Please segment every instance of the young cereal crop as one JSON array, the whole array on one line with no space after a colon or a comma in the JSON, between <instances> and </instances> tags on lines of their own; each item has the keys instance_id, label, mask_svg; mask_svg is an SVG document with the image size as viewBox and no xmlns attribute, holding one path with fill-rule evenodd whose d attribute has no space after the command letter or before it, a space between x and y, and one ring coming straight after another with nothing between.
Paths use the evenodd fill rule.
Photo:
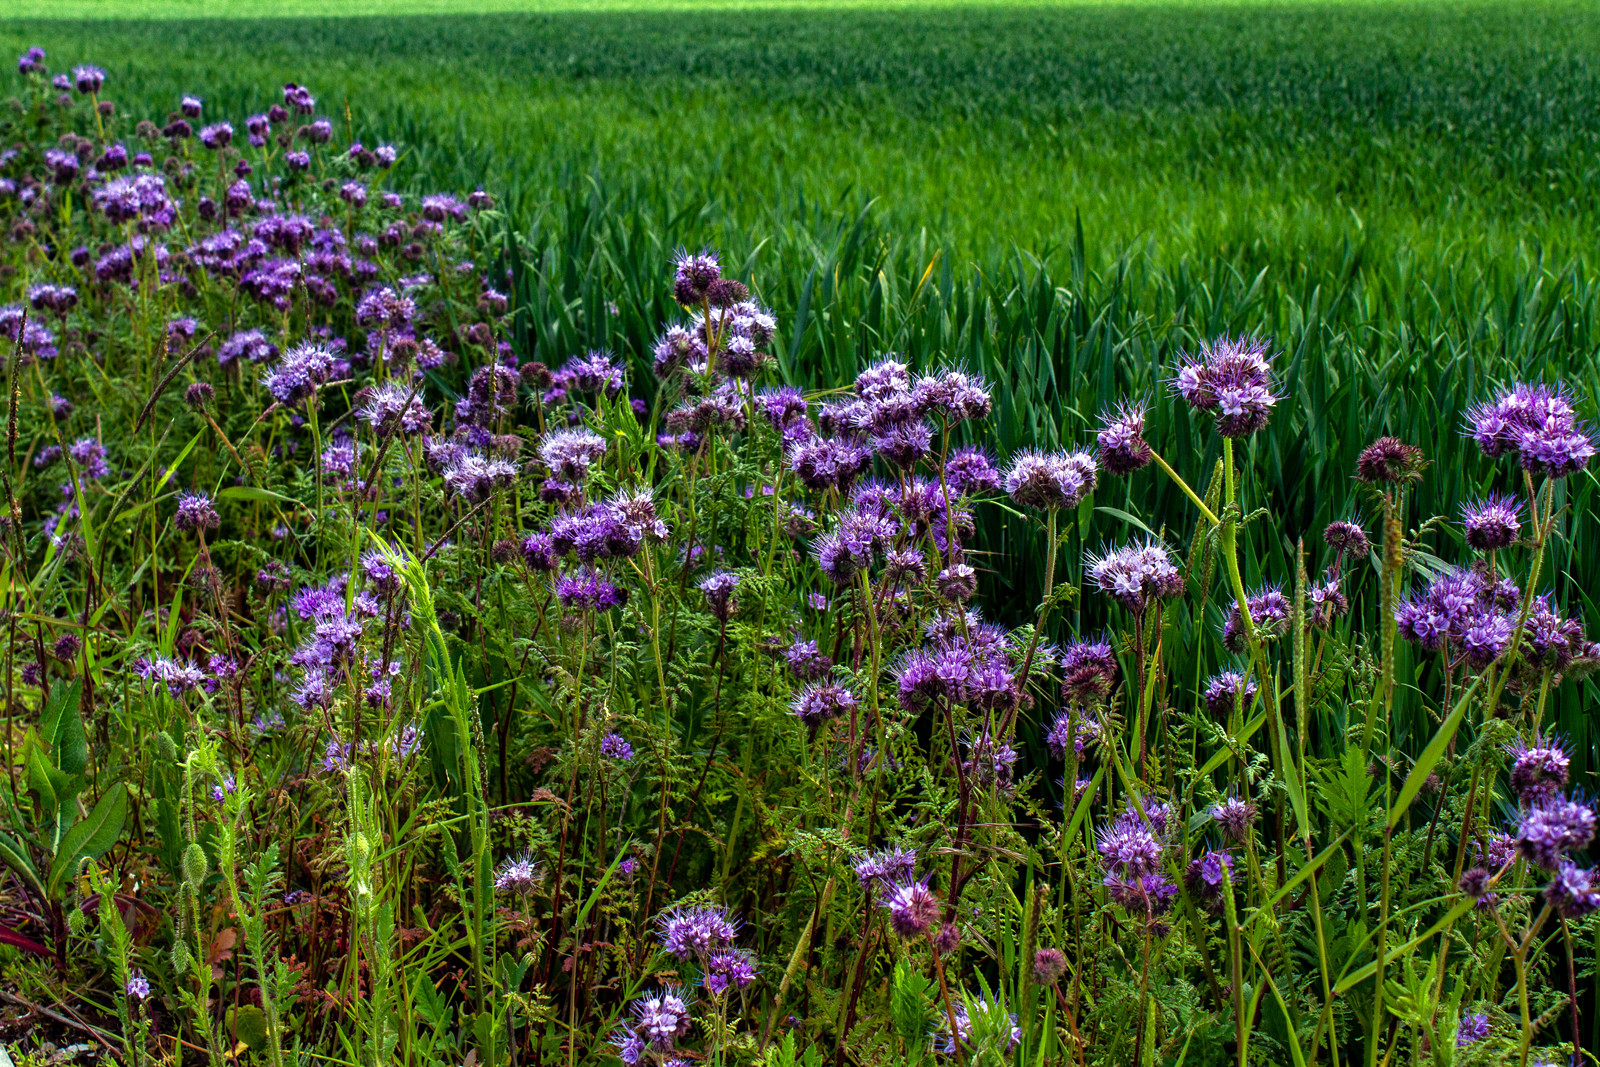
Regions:
<instances>
[{"instance_id":1,"label":"young cereal crop","mask_svg":"<svg viewBox=\"0 0 1600 1067\"><path fill-rule=\"evenodd\" d=\"M1202 275L1142 253L1095 265L1078 228L1055 259L1014 256L958 271L939 242L883 238L870 212L811 211L763 250L736 215L664 217L650 191L568 181L505 203L466 174L431 168L298 81L230 111L197 92L146 113L117 102L115 77L29 46L0 129L0 330L8 398L0 525L6 701L0 960L24 1051L85 1037L114 1062L434 1064L1149 1064L1582 1062L1596 1048L1593 730L1585 717L1600 646L1588 638L1595 287L1581 266L1464 264L1453 302L1400 269L1315 264L1273 284L1223 258Z\"/></svg>"}]
</instances>

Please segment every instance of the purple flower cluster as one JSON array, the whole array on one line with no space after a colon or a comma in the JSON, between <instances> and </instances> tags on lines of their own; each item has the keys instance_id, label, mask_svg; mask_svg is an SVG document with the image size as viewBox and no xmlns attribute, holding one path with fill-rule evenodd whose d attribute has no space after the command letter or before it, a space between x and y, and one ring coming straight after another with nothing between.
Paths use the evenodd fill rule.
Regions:
<instances>
[{"instance_id":1,"label":"purple flower cluster","mask_svg":"<svg viewBox=\"0 0 1600 1067\"><path fill-rule=\"evenodd\" d=\"M1562 386L1518 383L1500 391L1492 401L1482 402L1469 409L1466 432L1489 458L1515 453L1522 467L1532 473L1561 479L1584 468L1595 453L1594 437L1586 422L1578 418L1573 399Z\"/></svg>"},{"instance_id":2,"label":"purple flower cluster","mask_svg":"<svg viewBox=\"0 0 1600 1067\"><path fill-rule=\"evenodd\" d=\"M1141 544L1130 544L1120 548L1086 556L1084 564L1088 577L1098 591L1111 597L1136 614L1141 614L1157 599L1173 599L1183 594L1185 582L1164 545L1152 539Z\"/></svg>"},{"instance_id":3,"label":"purple flower cluster","mask_svg":"<svg viewBox=\"0 0 1600 1067\"><path fill-rule=\"evenodd\" d=\"M1274 393L1270 367L1270 348L1266 343L1249 338L1229 338L1224 336L1202 345L1197 356L1184 358L1172 381L1173 388L1194 410L1214 416L1217 431L1225 437L1236 438L1247 436L1265 426L1279 397Z\"/></svg>"},{"instance_id":4,"label":"purple flower cluster","mask_svg":"<svg viewBox=\"0 0 1600 1067\"><path fill-rule=\"evenodd\" d=\"M1047 452L1028 450L1015 457L1004 475L1003 487L1011 499L1021 506L1044 509L1075 507L1096 485L1097 477L1094 457L1089 452Z\"/></svg>"}]
</instances>

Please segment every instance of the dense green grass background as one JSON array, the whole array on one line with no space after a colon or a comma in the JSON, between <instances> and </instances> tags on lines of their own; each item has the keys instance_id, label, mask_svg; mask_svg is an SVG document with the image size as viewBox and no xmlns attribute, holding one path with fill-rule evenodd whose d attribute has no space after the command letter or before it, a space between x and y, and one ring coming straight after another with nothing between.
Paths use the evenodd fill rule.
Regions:
<instances>
[{"instance_id":1,"label":"dense green grass background","mask_svg":"<svg viewBox=\"0 0 1600 1067\"><path fill-rule=\"evenodd\" d=\"M1253 456L1256 497L1274 508L1275 529L1256 533L1252 575L1286 581L1293 542L1364 506L1348 475L1357 449L1382 431L1411 438L1436 459L1417 501L1422 514L1453 513L1463 497L1513 480L1466 449L1456 432L1462 407L1510 375L1568 379L1589 398L1599 393L1600 297L1594 264L1600 160L1600 29L1592 4L1565 0L1021 4L581 3L474 3L445 18L434 0L375 0L344 6L285 0L245 3L11 2L0 49L42 44L56 69L91 60L111 71L106 93L132 115L165 114L185 91L205 96L211 117L263 110L285 79L310 83L327 113L348 116L359 136L406 145L405 175L418 188L487 186L505 201L522 239L509 253L527 307L525 341L543 359L601 342L638 357L664 317L662 262L673 245L709 243L729 251L784 320L784 373L811 385L845 381L873 351L894 348L924 362L962 358L997 380L1003 400L992 443L1002 451L1031 439L1082 441L1099 405L1130 390L1159 397L1158 375L1181 347L1223 330L1268 332L1281 344L1287 400ZM1600 571L1592 476L1573 479L1551 580L1568 606L1600 621L1589 591ZM1187 520L1179 497L1149 478L1107 486L1096 500L1156 527ZM1161 399L1153 416L1157 445L1197 477L1215 456L1214 439ZM1559 699L1563 727L1600 767L1583 691L1568 685ZM1126 521L1103 511L1087 531L1090 543L1125 532ZM992 575L1026 604L1035 575ZM1431 709L1412 699L1407 722L1425 737ZM1462 558L1452 534L1428 542L1445 561ZM1090 627L1104 618L1090 602L1078 622Z\"/></svg>"}]
</instances>

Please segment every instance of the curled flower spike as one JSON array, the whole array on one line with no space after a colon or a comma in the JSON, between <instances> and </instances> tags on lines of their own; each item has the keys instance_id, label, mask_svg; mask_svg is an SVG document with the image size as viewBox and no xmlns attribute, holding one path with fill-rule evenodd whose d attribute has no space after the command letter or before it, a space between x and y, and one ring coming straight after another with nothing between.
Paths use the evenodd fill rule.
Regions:
<instances>
[{"instance_id":1,"label":"curled flower spike","mask_svg":"<svg viewBox=\"0 0 1600 1067\"><path fill-rule=\"evenodd\" d=\"M1257 691L1257 685L1253 679L1237 671L1226 671L1213 676L1208 680L1203 696L1203 701L1208 711L1216 717L1225 719L1237 708L1249 709Z\"/></svg>"},{"instance_id":2,"label":"curled flower spike","mask_svg":"<svg viewBox=\"0 0 1600 1067\"><path fill-rule=\"evenodd\" d=\"M1086 556L1084 565L1090 579L1099 591L1116 599L1131 611L1141 613L1155 599L1171 599L1181 595L1184 589L1184 581L1166 548L1154 539L1141 544L1132 544L1097 555Z\"/></svg>"},{"instance_id":3,"label":"curled flower spike","mask_svg":"<svg viewBox=\"0 0 1600 1067\"><path fill-rule=\"evenodd\" d=\"M698 586L705 595L708 608L714 617L725 624L736 610L736 604L732 598L733 591L740 581L739 576L728 571L719 571L699 581Z\"/></svg>"},{"instance_id":4,"label":"curled flower spike","mask_svg":"<svg viewBox=\"0 0 1600 1067\"><path fill-rule=\"evenodd\" d=\"M1570 756L1562 745L1552 740L1536 737L1532 743L1525 745L1520 741L1507 745L1506 752L1512 762L1509 778L1512 789L1524 804L1532 806L1556 799L1569 781Z\"/></svg>"},{"instance_id":5,"label":"curled flower spike","mask_svg":"<svg viewBox=\"0 0 1600 1067\"><path fill-rule=\"evenodd\" d=\"M1131 403L1120 400L1115 410L1103 412L1100 417L1102 425L1097 435L1098 450L1097 455L1100 465L1113 476L1125 476L1145 467L1153 460L1153 450L1143 438L1146 408L1143 403Z\"/></svg>"},{"instance_id":6,"label":"curled flower spike","mask_svg":"<svg viewBox=\"0 0 1600 1067\"><path fill-rule=\"evenodd\" d=\"M846 715L857 708L858 702L853 693L845 686L830 682L807 685L791 702L791 709L803 724L814 729L823 723Z\"/></svg>"},{"instance_id":7,"label":"curled flower spike","mask_svg":"<svg viewBox=\"0 0 1600 1067\"><path fill-rule=\"evenodd\" d=\"M1427 462L1421 449L1393 437L1383 437L1374 441L1363 449L1357 459L1355 479L1369 485L1399 485L1418 480Z\"/></svg>"},{"instance_id":8,"label":"curled flower spike","mask_svg":"<svg viewBox=\"0 0 1600 1067\"><path fill-rule=\"evenodd\" d=\"M1579 868L1571 860L1560 863L1552 880L1543 892L1545 899L1561 917L1571 919L1578 918L1600 909L1600 881L1595 871Z\"/></svg>"},{"instance_id":9,"label":"curled flower spike","mask_svg":"<svg viewBox=\"0 0 1600 1067\"><path fill-rule=\"evenodd\" d=\"M193 531L219 528L220 518L209 496L203 493L190 493L186 492L179 495L177 510L174 520L175 527L183 531Z\"/></svg>"},{"instance_id":10,"label":"curled flower spike","mask_svg":"<svg viewBox=\"0 0 1600 1067\"><path fill-rule=\"evenodd\" d=\"M1486 1014L1468 1014L1461 1019L1456 1039L1456 1048L1464 1048L1480 1041L1488 1037L1491 1030L1490 1020Z\"/></svg>"},{"instance_id":11,"label":"curled flower spike","mask_svg":"<svg viewBox=\"0 0 1600 1067\"><path fill-rule=\"evenodd\" d=\"M1367 555L1370 550L1370 542L1365 532L1358 523L1351 521L1334 521L1326 527L1323 534L1324 540L1328 547L1337 553L1358 557Z\"/></svg>"},{"instance_id":12,"label":"curled flower spike","mask_svg":"<svg viewBox=\"0 0 1600 1067\"><path fill-rule=\"evenodd\" d=\"M1236 843L1241 843L1247 839L1256 815L1256 806L1236 796L1232 796L1211 808L1209 814L1218 825L1227 839Z\"/></svg>"},{"instance_id":13,"label":"curled flower spike","mask_svg":"<svg viewBox=\"0 0 1600 1067\"><path fill-rule=\"evenodd\" d=\"M1466 543L1477 551L1492 551L1509 546L1517 540L1521 526L1521 504L1511 496L1495 493L1484 499L1463 505L1462 512Z\"/></svg>"},{"instance_id":14,"label":"curled flower spike","mask_svg":"<svg viewBox=\"0 0 1600 1067\"><path fill-rule=\"evenodd\" d=\"M900 937L910 940L926 935L943 914L942 904L926 882L908 878L895 884L889 890L880 904L888 913L890 926Z\"/></svg>"},{"instance_id":15,"label":"curled flower spike","mask_svg":"<svg viewBox=\"0 0 1600 1067\"><path fill-rule=\"evenodd\" d=\"M1217 431L1225 437L1236 438L1247 436L1265 426L1279 397L1274 394L1270 365L1270 347L1264 342L1249 338L1229 338L1224 336L1202 345L1198 356L1187 358L1180 366L1172 381L1173 390L1195 410L1214 416Z\"/></svg>"},{"instance_id":16,"label":"curled flower spike","mask_svg":"<svg viewBox=\"0 0 1600 1067\"><path fill-rule=\"evenodd\" d=\"M1094 489L1096 482L1096 467L1094 458L1087 452L1047 452L1027 450L1015 457L1004 478L1004 489L1018 505L1043 509L1075 507L1081 499Z\"/></svg>"},{"instance_id":17,"label":"curled flower spike","mask_svg":"<svg viewBox=\"0 0 1600 1067\"><path fill-rule=\"evenodd\" d=\"M1584 468L1595 453L1594 437L1587 423L1577 418L1575 405L1563 385L1517 384L1500 391L1493 401L1480 403L1469 410L1464 433L1475 441L1486 456L1493 458L1510 453L1516 454L1525 471L1561 479Z\"/></svg>"},{"instance_id":18,"label":"curled flower spike","mask_svg":"<svg viewBox=\"0 0 1600 1067\"><path fill-rule=\"evenodd\" d=\"M1535 867L1548 871L1556 870L1568 852L1583 850L1594 838L1597 816L1591 807L1579 801L1559 797L1528 809L1523 814L1516 836L1517 851Z\"/></svg>"},{"instance_id":19,"label":"curled flower spike","mask_svg":"<svg viewBox=\"0 0 1600 1067\"><path fill-rule=\"evenodd\" d=\"M862 889L874 889L901 884L913 875L916 862L916 850L903 850L898 845L863 856L853 866Z\"/></svg>"}]
</instances>

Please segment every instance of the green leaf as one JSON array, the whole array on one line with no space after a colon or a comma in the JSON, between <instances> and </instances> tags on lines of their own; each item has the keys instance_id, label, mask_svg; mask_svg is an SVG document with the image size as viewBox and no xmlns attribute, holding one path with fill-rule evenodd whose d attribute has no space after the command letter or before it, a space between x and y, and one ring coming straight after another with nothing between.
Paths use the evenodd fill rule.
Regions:
<instances>
[{"instance_id":1,"label":"green leaf","mask_svg":"<svg viewBox=\"0 0 1600 1067\"><path fill-rule=\"evenodd\" d=\"M1385 957L1386 964L1400 958L1466 914L1476 906L1476 901L1468 896L1461 901L1448 913L1424 933L1400 946ZM1377 963L1376 959L1357 970L1339 979L1334 988L1335 995L1343 993L1376 973Z\"/></svg>"},{"instance_id":2,"label":"green leaf","mask_svg":"<svg viewBox=\"0 0 1600 1067\"><path fill-rule=\"evenodd\" d=\"M1097 506L1093 510L1108 514L1120 519L1153 537L1156 536L1146 523L1130 513L1114 507L1106 506Z\"/></svg>"},{"instance_id":3,"label":"green leaf","mask_svg":"<svg viewBox=\"0 0 1600 1067\"><path fill-rule=\"evenodd\" d=\"M1389 813L1387 825L1391 833L1420 791L1460 727L1470 700L1481 677L1474 678L1461 697L1454 709L1437 731L1415 763Z\"/></svg>"},{"instance_id":4,"label":"green leaf","mask_svg":"<svg viewBox=\"0 0 1600 1067\"><path fill-rule=\"evenodd\" d=\"M0 863L11 869L42 902L48 899L44 887L37 870L23 845L8 835L0 833Z\"/></svg>"},{"instance_id":5,"label":"green leaf","mask_svg":"<svg viewBox=\"0 0 1600 1067\"><path fill-rule=\"evenodd\" d=\"M245 1004L230 1012L232 1029L239 1041L245 1043L253 1052L265 1049L269 1041L265 1014L259 1006Z\"/></svg>"},{"instance_id":6,"label":"green leaf","mask_svg":"<svg viewBox=\"0 0 1600 1067\"><path fill-rule=\"evenodd\" d=\"M50 746L53 764L66 775L75 775L83 772L88 762L88 747L80 711L81 690L77 685L58 679L52 686L40 722L40 733Z\"/></svg>"},{"instance_id":7,"label":"green leaf","mask_svg":"<svg viewBox=\"0 0 1600 1067\"><path fill-rule=\"evenodd\" d=\"M301 507L301 502L292 497L259 487L249 486L230 486L217 492L217 498L261 502L278 502Z\"/></svg>"},{"instance_id":8,"label":"green leaf","mask_svg":"<svg viewBox=\"0 0 1600 1067\"><path fill-rule=\"evenodd\" d=\"M1301 867L1292 877L1288 879L1264 905L1254 911L1240 926L1241 931L1248 927L1255 919L1265 914L1273 914L1278 903L1308 878L1334 855L1350 831L1346 830L1313 859Z\"/></svg>"},{"instance_id":9,"label":"green leaf","mask_svg":"<svg viewBox=\"0 0 1600 1067\"><path fill-rule=\"evenodd\" d=\"M72 794L70 779L47 760L42 751L37 735L33 735L31 744L27 746L26 760L28 777L28 789L36 794L44 810L53 812L60 807L64 799L70 799Z\"/></svg>"},{"instance_id":10,"label":"green leaf","mask_svg":"<svg viewBox=\"0 0 1600 1067\"><path fill-rule=\"evenodd\" d=\"M123 783L117 782L105 793L88 816L73 826L62 839L48 873L47 886L53 898L57 895L66 879L72 875L81 859L97 857L112 847L120 836L127 814L127 793Z\"/></svg>"}]
</instances>

